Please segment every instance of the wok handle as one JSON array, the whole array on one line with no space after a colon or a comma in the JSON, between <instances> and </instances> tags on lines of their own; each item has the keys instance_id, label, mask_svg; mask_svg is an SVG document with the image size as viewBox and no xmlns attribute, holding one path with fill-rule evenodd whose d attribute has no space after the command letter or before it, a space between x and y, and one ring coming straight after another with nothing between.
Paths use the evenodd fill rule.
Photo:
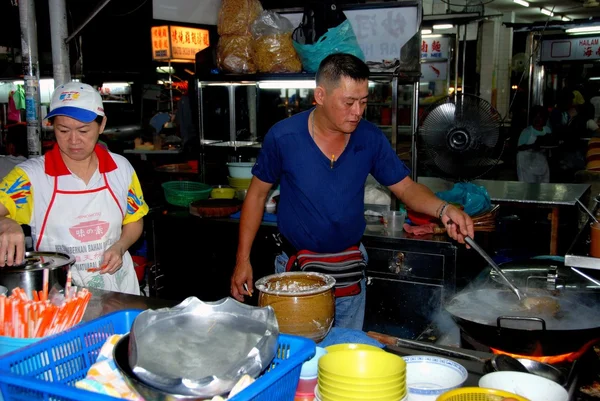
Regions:
<instances>
[{"instance_id":1,"label":"wok handle","mask_svg":"<svg viewBox=\"0 0 600 401\"><path fill-rule=\"evenodd\" d=\"M474 356L469 354L438 347L434 345L412 340L403 339L375 332L370 331L366 333L368 336L377 340L386 345L398 346L431 353L460 359L464 359L479 362L485 362L485 359Z\"/></svg>"},{"instance_id":2,"label":"wok handle","mask_svg":"<svg viewBox=\"0 0 600 401\"><path fill-rule=\"evenodd\" d=\"M545 331L546 329L546 323L544 319L537 317L512 316L499 316L497 319L497 325L498 329L502 329L502 320L524 321L530 321L540 323L542 327L542 330Z\"/></svg>"}]
</instances>

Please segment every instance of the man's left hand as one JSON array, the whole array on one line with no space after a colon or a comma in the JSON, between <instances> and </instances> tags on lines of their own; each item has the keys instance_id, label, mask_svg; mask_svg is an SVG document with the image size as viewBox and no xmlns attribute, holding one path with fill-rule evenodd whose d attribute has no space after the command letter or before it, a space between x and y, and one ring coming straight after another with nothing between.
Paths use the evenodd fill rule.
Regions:
<instances>
[{"instance_id":1,"label":"man's left hand","mask_svg":"<svg viewBox=\"0 0 600 401\"><path fill-rule=\"evenodd\" d=\"M464 239L467 235L474 239L474 224L470 216L454 206L449 205L446 210L445 214L442 217L442 221L446 228L448 235L460 243L465 243Z\"/></svg>"},{"instance_id":2,"label":"man's left hand","mask_svg":"<svg viewBox=\"0 0 600 401\"><path fill-rule=\"evenodd\" d=\"M99 274L114 274L122 267L123 259L122 259L125 252L120 244L117 242L105 251L101 268Z\"/></svg>"}]
</instances>

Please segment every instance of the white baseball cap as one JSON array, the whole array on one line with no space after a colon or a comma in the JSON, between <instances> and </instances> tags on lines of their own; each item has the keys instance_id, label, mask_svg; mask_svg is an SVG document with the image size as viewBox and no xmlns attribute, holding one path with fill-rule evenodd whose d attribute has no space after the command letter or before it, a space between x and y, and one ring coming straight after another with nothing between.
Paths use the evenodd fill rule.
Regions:
<instances>
[{"instance_id":1,"label":"white baseball cap","mask_svg":"<svg viewBox=\"0 0 600 401\"><path fill-rule=\"evenodd\" d=\"M99 116L105 116L102 99L98 91L87 84L76 82L70 82L56 88L53 93L50 105L50 111L45 118L50 118L58 116L66 116L75 119L84 123L89 123L95 120Z\"/></svg>"}]
</instances>

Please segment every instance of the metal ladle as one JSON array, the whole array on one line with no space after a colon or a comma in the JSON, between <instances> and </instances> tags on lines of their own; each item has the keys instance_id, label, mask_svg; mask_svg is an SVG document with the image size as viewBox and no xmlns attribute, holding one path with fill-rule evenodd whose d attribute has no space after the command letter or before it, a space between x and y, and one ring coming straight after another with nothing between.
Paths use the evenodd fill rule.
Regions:
<instances>
[{"instance_id":1,"label":"metal ladle","mask_svg":"<svg viewBox=\"0 0 600 401\"><path fill-rule=\"evenodd\" d=\"M488 263L499 275L506 283L511 290L518 298L521 302L525 297L525 293L518 289L515 285L511 283L500 268L486 252L470 237L466 235L465 242L479 253Z\"/></svg>"}]
</instances>

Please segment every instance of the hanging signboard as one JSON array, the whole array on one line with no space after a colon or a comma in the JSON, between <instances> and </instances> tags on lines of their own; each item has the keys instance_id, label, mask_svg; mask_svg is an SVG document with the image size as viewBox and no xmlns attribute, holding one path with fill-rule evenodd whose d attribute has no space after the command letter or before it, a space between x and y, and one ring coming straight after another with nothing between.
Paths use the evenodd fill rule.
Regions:
<instances>
[{"instance_id":1,"label":"hanging signboard","mask_svg":"<svg viewBox=\"0 0 600 401\"><path fill-rule=\"evenodd\" d=\"M361 8L351 9L351 5L343 11L352 26L355 35L365 57L365 61L380 62L384 60L392 60L400 58L401 48L418 32L420 24L420 17L417 6L390 6L374 8ZM280 13L291 21L293 26L298 26L302 19L303 13Z\"/></svg>"},{"instance_id":2,"label":"hanging signboard","mask_svg":"<svg viewBox=\"0 0 600 401\"><path fill-rule=\"evenodd\" d=\"M548 40L544 40L542 43L541 62L553 61L576 60L596 60L600 59L600 37L580 37L582 38Z\"/></svg>"},{"instance_id":3,"label":"hanging signboard","mask_svg":"<svg viewBox=\"0 0 600 401\"><path fill-rule=\"evenodd\" d=\"M209 34L208 30L196 28L166 25L166 26L151 27L152 51L153 60L169 61L176 62L194 62L196 53L208 47L209 45Z\"/></svg>"},{"instance_id":4,"label":"hanging signboard","mask_svg":"<svg viewBox=\"0 0 600 401\"><path fill-rule=\"evenodd\" d=\"M423 37L421 44L421 59L429 61L430 60L444 60L448 59L449 55L449 37L445 36L446 37Z\"/></svg>"}]
</instances>

